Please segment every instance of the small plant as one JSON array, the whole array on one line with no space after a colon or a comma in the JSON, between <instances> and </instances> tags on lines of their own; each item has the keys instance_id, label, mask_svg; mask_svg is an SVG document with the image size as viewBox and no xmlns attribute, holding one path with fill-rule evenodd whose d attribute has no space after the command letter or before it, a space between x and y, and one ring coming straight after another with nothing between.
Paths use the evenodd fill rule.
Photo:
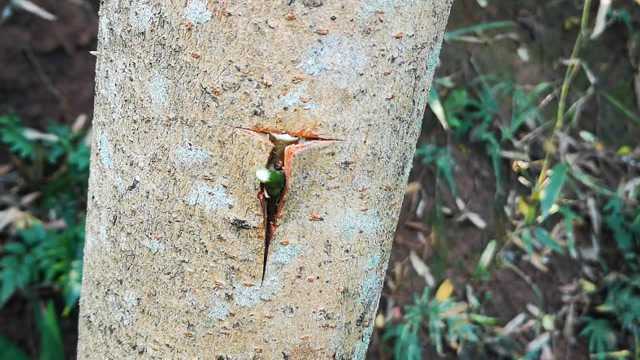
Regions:
<instances>
[{"instance_id":1,"label":"small plant","mask_svg":"<svg viewBox=\"0 0 640 360\"><path fill-rule=\"evenodd\" d=\"M625 265L618 267L622 270L626 269L625 273L611 272L605 279L601 293L604 298L602 303L594 307L592 313L584 318L584 328L580 334L588 339L589 350L597 359L604 359L611 355L607 352L613 351L619 346L625 344L635 351L636 359L640 354L640 301L640 272L637 261L636 250L640 236L640 230L637 225L640 212L635 208L635 214L627 215L622 200L618 197L613 197L605 206L606 215L604 221L611 232L621 254L625 260ZM618 352L632 353L626 349L616 351Z\"/></svg>"},{"instance_id":2,"label":"small plant","mask_svg":"<svg viewBox=\"0 0 640 360\"><path fill-rule=\"evenodd\" d=\"M0 248L0 308L17 292L21 292L27 299L36 300L38 295L35 290L43 286L53 288L64 297L65 308L64 313L68 314L75 306L79 297L82 265L82 251L84 239L84 212L89 165L89 149L85 142L85 133L82 129L82 119L72 127L52 123L44 133L25 127L16 115L0 116L0 141L8 146L13 155L12 162L20 182L15 187L21 191L10 193L4 205L22 214L21 221L13 223L13 231L5 232L8 238ZM31 200L24 202L23 192Z\"/></svg>"},{"instance_id":3,"label":"small plant","mask_svg":"<svg viewBox=\"0 0 640 360\"><path fill-rule=\"evenodd\" d=\"M35 305L35 316L40 339L39 354L38 358L42 360L62 360L64 356L63 342L59 324L54 305L50 300L46 305L41 304ZM20 348L4 337L0 336L0 359L23 360L27 360L31 358Z\"/></svg>"},{"instance_id":4,"label":"small plant","mask_svg":"<svg viewBox=\"0 0 640 360\"><path fill-rule=\"evenodd\" d=\"M8 115L4 116L0 116L0 140L9 147L12 152L21 158L26 159L33 160L34 156L34 147L31 141L27 137L25 133L25 129L20 119L14 115Z\"/></svg>"},{"instance_id":5,"label":"small plant","mask_svg":"<svg viewBox=\"0 0 640 360\"><path fill-rule=\"evenodd\" d=\"M454 176L455 167L455 163L449 149L444 147L440 147L430 144L426 144L419 147L416 152L416 156L422 159L423 164L428 165L435 165L436 177L443 178L452 194L457 197L457 189Z\"/></svg>"},{"instance_id":6,"label":"small plant","mask_svg":"<svg viewBox=\"0 0 640 360\"><path fill-rule=\"evenodd\" d=\"M516 141L516 136L526 125L533 126L541 122L542 118L537 103L541 97L548 93L552 87L547 83L542 83L529 90L525 89L510 82L489 76L481 76L464 88L456 88L447 93L442 102L436 90L432 90L429 101L430 105L445 128L450 129L456 140L461 141L467 139L474 143L482 144L491 161L496 181L496 191L502 194L504 186L504 177L502 167L503 149L511 142ZM506 106L510 109L511 116L509 120L503 119L501 114Z\"/></svg>"},{"instance_id":7,"label":"small plant","mask_svg":"<svg viewBox=\"0 0 640 360\"><path fill-rule=\"evenodd\" d=\"M636 271L640 271L638 267L640 265L637 261L637 249L640 248L640 208L631 209L627 209L623 200L620 196L614 196L609 199L604 208L604 221L607 226L612 232L613 237L619 250L624 257L628 266L632 268Z\"/></svg>"},{"instance_id":8,"label":"small plant","mask_svg":"<svg viewBox=\"0 0 640 360\"><path fill-rule=\"evenodd\" d=\"M0 307L17 291L30 291L29 286L36 285L40 286L44 285L53 286L61 291L65 300L65 312L69 312L75 305L80 295L82 262L81 257L81 246L83 242L84 234L83 224L78 224L63 231L46 231L41 223L37 223L17 232L17 240L3 245L3 255L0 261L0 279L2 283L0 290ZM27 298L33 298L35 294L28 294Z\"/></svg>"},{"instance_id":9,"label":"small plant","mask_svg":"<svg viewBox=\"0 0 640 360\"><path fill-rule=\"evenodd\" d=\"M637 345L640 341L640 274L631 279L625 278L613 280L605 289L606 295L604 303L595 307L595 313L591 316L584 317L584 327L580 334L588 339L589 350L593 357L600 359L608 358L610 352L632 354L628 349L613 351L622 344L635 344L635 355L640 355Z\"/></svg>"},{"instance_id":10,"label":"small plant","mask_svg":"<svg viewBox=\"0 0 640 360\"><path fill-rule=\"evenodd\" d=\"M439 354L443 354L445 340L453 347L461 350L465 342L478 342L477 327L470 322L466 303L453 301L450 296L453 289L450 281L446 279L432 298L431 288L426 287L421 296L415 298L414 303L405 308L405 315L400 323L391 325L385 332L384 340L393 340L394 354L395 359L417 360L423 358L420 337L421 332L426 330L431 342Z\"/></svg>"}]
</instances>

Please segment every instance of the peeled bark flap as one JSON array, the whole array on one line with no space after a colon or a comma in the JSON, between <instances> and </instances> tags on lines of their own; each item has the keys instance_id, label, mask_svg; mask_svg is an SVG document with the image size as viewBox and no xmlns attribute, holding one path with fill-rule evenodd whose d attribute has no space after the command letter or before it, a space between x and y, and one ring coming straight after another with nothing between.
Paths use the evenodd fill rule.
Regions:
<instances>
[{"instance_id":1,"label":"peeled bark flap","mask_svg":"<svg viewBox=\"0 0 640 360\"><path fill-rule=\"evenodd\" d=\"M85 359L157 358L282 359L361 359L365 356L411 161L450 6L450 0L384 0L170 1L112 0L101 3L95 112L78 358ZM260 188L255 176L256 169L267 164L272 145L267 135L243 129L274 128L287 132L305 131L333 141L310 142L296 149L290 165L285 202L269 251L265 281L261 284L265 223L257 194Z\"/></svg>"}]
</instances>

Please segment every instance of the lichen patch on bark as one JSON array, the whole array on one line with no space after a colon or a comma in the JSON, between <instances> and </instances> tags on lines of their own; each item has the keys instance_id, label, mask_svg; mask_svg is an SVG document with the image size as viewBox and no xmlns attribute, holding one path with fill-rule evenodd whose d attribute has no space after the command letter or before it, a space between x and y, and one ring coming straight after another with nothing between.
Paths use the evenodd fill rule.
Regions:
<instances>
[{"instance_id":1,"label":"lichen patch on bark","mask_svg":"<svg viewBox=\"0 0 640 360\"><path fill-rule=\"evenodd\" d=\"M287 109L294 108L299 106L303 106L304 104L303 100L306 94L307 86L303 84L294 88L290 90L283 96L279 99L278 103L283 109Z\"/></svg>"},{"instance_id":2,"label":"lichen patch on bark","mask_svg":"<svg viewBox=\"0 0 640 360\"><path fill-rule=\"evenodd\" d=\"M166 248L164 243L161 242L155 239L144 239L142 243L153 254L154 254L165 251Z\"/></svg>"},{"instance_id":3,"label":"lichen patch on bark","mask_svg":"<svg viewBox=\"0 0 640 360\"><path fill-rule=\"evenodd\" d=\"M234 201L223 186L219 185L212 186L204 182L196 182L185 199L188 205L197 206L209 212L214 212L221 209L228 209L233 207Z\"/></svg>"},{"instance_id":4,"label":"lichen patch on bark","mask_svg":"<svg viewBox=\"0 0 640 360\"><path fill-rule=\"evenodd\" d=\"M225 320L230 314L229 306L226 303L221 297L217 296L213 296L211 301L211 305L209 308L207 315L210 318L218 320Z\"/></svg>"},{"instance_id":5,"label":"lichen patch on bark","mask_svg":"<svg viewBox=\"0 0 640 360\"><path fill-rule=\"evenodd\" d=\"M207 22L211 19L212 13L207 9L207 0L189 0L187 5L183 11L183 15L186 20L190 21L195 24L203 24Z\"/></svg>"},{"instance_id":6,"label":"lichen patch on bark","mask_svg":"<svg viewBox=\"0 0 640 360\"><path fill-rule=\"evenodd\" d=\"M326 76L328 81L334 83L337 87L346 88L350 86L364 70L368 62L368 58L362 44L351 38L331 35L325 39L318 40L318 43L309 48L299 66L306 74L317 77L322 76Z\"/></svg>"},{"instance_id":7,"label":"lichen patch on bark","mask_svg":"<svg viewBox=\"0 0 640 360\"><path fill-rule=\"evenodd\" d=\"M154 12L152 7L147 0L135 0L132 4L129 10L129 23L133 29L139 32L144 32L148 31L151 27L155 17Z\"/></svg>"},{"instance_id":8,"label":"lichen patch on bark","mask_svg":"<svg viewBox=\"0 0 640 360\"><path fill-rule=\"evenodd\" d=\"M339 210L334 213L329 215L328 221L335 225L347 241L353 239L356 235L361 234L368 236L375 236L383 227L383 222L373 209L362 209L356 210L349 208Z\"/></svg>"},{"instance_id":9,"label":"lichen patch on bark","mask_svg":"<svg viewBox=\"0 0 640 360\"><path fill-rule=\"evenodd\" d=\"M100 160L103 166L107 169L111 169L113 166L113 161L112 154L111 145L108 138L106 134L101 133L99 137L98 150L100 156Z\"/></svg>"},{"instance_id":10,"label":"lichen patch on bark","mask_svg":"<svg viewBox=\"0 0 640 360\"><path fill-rule=\"evenodd\" d=\"M426 64L427 68L427 77L432 78L440 62L440 58L441 48L443 43L444 37L442 34L436 41L436 43L433 49L429 54Z\"/></svg>"},{"instance_id":11,"label":"lichen patch on bark","mask_svg":"<svg viewBox=\"0 0 640 360\"><path fill-rule=\"evenodd\" d=\"M176 165L182 168L185 167L189 168L199 166L205 166L207 161L210 159L210 154L205 150L195 146L191 144L185 144L178 147L174 152L174 161Z\"/></svg>"},{"instance_id":12,"label":"lichen patch on bark","mask_svg":"<svg viewBox=\"0 0 640 360\"><path fill-rule=\"evenodd\" d=\"M271 273L265 277L264 281L259 285L248 285L240 284L235 287L234 294L234 300L237 305L243 307L255 307L259 302L271 300L277 293L281 289L282 285L280 282L276 273Z\"/></svg>"},{"instance_id":13,"label":"lichen patch on bark","mask_svg":"<svg viewBox=\"0 0 640 360\"><path fill-rule=\"evenodd\" d=\"M168 92L167 88L168 84L167 79L163 75L157 72L152 75L149 81L148 86L148 92L150 97L153 110L158 113L162 112L166 106L168 102Z\"/></svg>"}]
</instances>

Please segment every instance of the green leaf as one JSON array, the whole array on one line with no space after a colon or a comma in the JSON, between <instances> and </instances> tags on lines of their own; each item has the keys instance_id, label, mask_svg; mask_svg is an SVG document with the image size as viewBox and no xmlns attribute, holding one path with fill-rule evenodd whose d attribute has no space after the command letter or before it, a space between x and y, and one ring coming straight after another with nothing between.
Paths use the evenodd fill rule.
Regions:
<instances>
[{"instance_id":1,"label":"green leaf","mask_svg":"<svg viewBox=\"0 0 640 360\"><path fill-rule=\"evenodd\" d=\"M469 34L475 34L490 30L500 29L507 28L515 27L517 25L511 21L498 21L494 22L482 23L475 25L455 30L445 33L445 41L452 41L465 39L462 37Z\"/></svg>"},{"instance_id":2,"label":"green leaf","mask_svg":"<svg viewBox=\"0 0 640 360\"><path fill-rule=\"evenodd\" d=\"M439 177L443 177L452 193L457 197L457 189L454 176L454 172L455 162L448 148L444 147L439 147L432 144L425 144L418 148L416 152L416 156L421 157L423 164L430 165L435 165L436 175Z\"/></svg>"},{"instance_id":3,"label":"green leaf","mask_svg":"<svg viewBox=\"0 0 640 360\"><path fill-rule=\"evenodd\" d=\"M630 109L626 107L623 103L608 93L603 91L604 98L615 108L623 114L628 118L637 124L640 124L640 117L636 114Z\"/></svg>"},{"instance_id":4,"label":"green leaf","mask_svg":"<svg viewBox=\"0 0 640 360\"><path fill-rule=\"evenodd\" d=\"M530 254L533 253L533 242L534 244L533 238L529 229L527 228L526 228L522 230L521 237L524 246L526 251Z\"/></svg>"},{"instance_id":5,"label":"green leaf","mask_svg":"<svg viewBox=\"0 0 640 360\"><path fill-rule=\"evenodd\" d=\"M40 360L64 360L64 352L61 334L54 306L52 301L49 301L45 307L40 307L36 309L36 319L40 335Z\"/></svg>"},{"instance_id":6,"label":"green leaf","mask_svg":"<svg viewBox=\"0 0 640 360\"><path fill-rule=\"evenodd\" d=\"M65 149L60 144L54 143L47 147L47 160L49 164L57 164L60 159L65 153Z\"/></svg>"},{"instance_id":7,"label":"green leaf","mask_svg":"<svg viewBox=\"0 0 640 360\"><path fill-rule=\"evenodd\" d=\"M541 202L542 222L549 214L550 210L553 205L557 200L567 179L568 170L568 166L564 163L560 163L553 167L551 178L550 176L549 182L545 188L542 197Z\"/></svg>"},{"instance_id":8,"label":"green leaf","mask_svg":"<svg viewBox=\"0 0 640 360\"><path fill-rule=\"evenodd\" d=\"M10 267L6 267L0 274L1 287L0 288L0 307L1 309L8 300L9 300L16 290L17 288L16 276L14 268Z\"/></svg>"},{"instance_id":9,"label":"green leaf","mask_svg":"<svg viewBox=\"0 0 640 360\"><path fill-rule=\"evenodd\" d=\"M513 102L512 117L511 122L508 128L502 130L502 140L512 139L513 137L528 120L532 119L536 119L540 116L537 103L540 97L553 88L550 83L543 82L537 85L531 92L527 93L520 87L516 87L512 94Z\"/></svg>"},{"instance_id":10,"label":"green leaf","mask_svg":"<svg viewBox=\"0 0 640 360\"><path fill-rule=\"evenodd\" d=\"M472 121L468 117L466 110L471 104L471 100L466 89L456 89L450 92L443 104L445 111L447 124L450 126L453 131L456 138L461 138L467 134L473 125Z\"/></svg>"},{"instance_id":11,"label":"green leaf","mask_svg":"<svg viewBox=\"0 0 640 360\"><path fill-rule=\"evenodd\" d=\"M548 231L540 227L536 227L535 231L535 235L538 241L544 246L560 254L564 254L564 250L561 245L554 240L551 236Z\"/></svg>"},{"instance_id":12,"label":"green leaf","mask_svg":"<svg viewBox=\"0 0 640 360\"><path fill-rule=\"evenodd\" d=\"M483 326L495 326L499 324L499 320L497 318L493 317L486 316L481 314L477 314L471 313L469 316L470 320L474 322Z\"/></svg>"},{"instance_id":13,"label":"green leaf","mask_svg":"<svg viewBox=\"0 0 640 360\"><path fill-rule=\"evenodd\" d=\"M60 142L64 143L68 143L72 139L73 135L72 131L68 125L52 122L47 125L47 132L54 135L58 137Z\"/></svg>"},{"instance_id":14,"label":"green leaf","mask_svg":"<svg viewBox=\"0 0 640 360\"><path fill-rule=\"evenodd\" d=\"M587 324L580 334L580 336L588 337L588 348L591 353L604 353L613 349L616 342L616 334L608 320L596 318L586 318Z\"/></svg>"},{"instance_id":15,"label":"green leaf","mask_svg":"<svg viewBox=\"0 0 640 360\"><path fill-rule=\"evenodd\" d=\"M10 150L23 159L33 159L34 153L34 148L33 143L24 136L24 128L19 118L14 115L8 115L4 116L0 116L0 141L9 146Z\"/></svg>"},{"instance_id":16,"label":"green leaf","mask_svg":"<svg viewBox=\"0 0 640 360\"><path fill-rule=\"evenodd\" d=\"M24 244L16 242L10 242L12 243L8 243L3 246L3 251L7 254L13 254L17 255L24 254L27 250L26 246Z\"/></svg>"},{"instance_id":17,"label":"green leaf","mask_svg":"<svg viewBox=\"0 0 640 360\"><path fill-rule=\"evenodd\" d=\"M72 261L70 268L61 279L63 286L63 292L65 299L65 307L63 313L64 316L68 315L77 303L80 296L82 276L82 258Z\"/></svg>"},{"instance_id":18,"label":"green leaf","mask_svg":"<svg viewBox=\"0 0 640 360\"><path fill-rule=\"evenodd\" d=\"M572 258L577 258L577 253L575 245L575 239L574 222L579 216L572 211L568 207L562 206L560 209L561 214L563 215L565 230L567 237L567 245L569 253Z\"/></svg>"},{"instance_id":19,"label":"green leaf","mask_svg":"<svg viewBox=\"0 0 640 360\"><path fill-rule=\"evenodd\" d=\"M50 123L47 128L48 133L56 136L58 140L54 142L45 142L48 162L52 164L57 164L64 155L72 152L74 136L69 126L62 124L54 123Z\"/></svg>"},{"instance_id":20,"label":"green leaf","mask_svg":"<svg viewBox=\"0 0 640 360\"><path fill-rule=\"evenodd\" d=\"M83 174L88 172L89 168L90 154L90 150L87 146L81 143L74 148L69 152L68 159L69 164L74 168L76 172ZM88 173L84 175L85 179Z\"/></svg>"},{"instance_id":21,"label":"green leaf","mask_svg":"<svg viewBox=\"0 0 640 360\"><path fill-rule=\"evenodd\" d=\"M399 324L395 330L394 357L398 359L417 360L422 359L422 351L421 342L416 328L408 324Z\"/></svg>"},{"instance_id":22,"label":"green leaf","mask_svg":"<svg viewBox=\"0 0 640 360\"><path fill-rule=\"evenodd\" d=\"M612 230L617 246L627 261L636 258L636 254L633 250L634 242L633 224L629 221L628 221L624 211L624 201L617 195L611 198L604 207L605 216L604 221L608 228ZM636 238L640 240L640 233L636 233Z\"/></svg>"},{"instance_id":23,"label":"green leaf","mask_svg":"<svg viewBox=\"0 0 640 360\"><path fill-rule=\"evenodd\" d=\"M29 356L23 351L19 348L13 343L4 337L0 336L0 359L13 360L30 360Z\"/></svg>"},{"instance_id":24,"label":"green leaf","mask_svg":"<svg viewBox=\"0 0 640 360\"><path fill-rule=\"evenodd\" d=\"M47 236L44 227L40 222L30 227L19 231L18 234L22 239L25 243L32 246L44 240Z\"/></svg>"}]
</instances>

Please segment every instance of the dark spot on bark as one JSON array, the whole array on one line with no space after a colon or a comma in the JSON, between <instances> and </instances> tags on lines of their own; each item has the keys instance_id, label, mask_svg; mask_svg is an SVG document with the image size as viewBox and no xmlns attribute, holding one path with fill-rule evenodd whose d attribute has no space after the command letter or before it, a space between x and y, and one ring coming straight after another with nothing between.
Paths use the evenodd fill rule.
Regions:
<instances>
[{"instance_id":1,"label":"dark spot on bark","mask_svg":"<svg viewBox=\"0 0 640 360\"><path fill-rule=\"evenodd\" d=\"M128 186L126 190L128 191L132 191L132 190L136 189L139 183L138 179L134 179L131 185Z\"/></svg>"},{"instance_id":2,"label":"dark spot on bark","mask_svg":"<svg viewBox=\"0 0 640 360\"><path fill-rule=\"evenodd\" d=\"M232 225L238 229L247 230L252 228L252 227L246 220L242 219L234 218L231 222Z\"/></svg>"},{"instance_id":3,"label":"dark spot on bark","mask_svg":"<svg viewBox=\"0 0 640 360\"><path fill-rule=\"evenodd\" d=\"M364 310L358 317L355 323L358 327L362 326L363 323L367 314L366 310L365 312Z\"/></svg>"},{"instance_id":4,"label":"dark spot on bark","mask_svg":"<svg viewBox=\"0 0 640 360\"><path fill-rule=\"evenodd\" d=\"M328 240L326 240L324 245L324 249L323 249L326 256L330 258L331 256L332 249L332 245L330 241ZM326 260L321 263L327 264L326 263L331 263L331 260Z\"/></svg>"},{"instance_id":5,"label":"dark spot on bark","mask_svg":"<svg viewBox=\"0 0 640 360\"><path fill-rule=\"evenodd\" d=\"M303 0L302 3L307 7L319 7L323 5L324 0Z\"/></svg>"},{"instance_id":6,"label":"dark spot on bark","mask_svg":"<svg viewBox=\"0 0 640 360\"><path fill-rule=\"evenodd\" d=\"M290 305L287 305L282 308L282 310L283 314L288 317L292 317L294 315L295 311L294 307Z\"/></svg>"},{"instance_id":7,"label":"dark spot on bark","mask_svg":"<svg viewBox=\"0 0 640 360\"><path fill-rule=\"evenodd\" d=\"M347 160L348 161L343 161L339 163L340 168L347 170L351 169L351 167L354 163L353 161L349 161Z\"/></svg>"}]
</instances>

